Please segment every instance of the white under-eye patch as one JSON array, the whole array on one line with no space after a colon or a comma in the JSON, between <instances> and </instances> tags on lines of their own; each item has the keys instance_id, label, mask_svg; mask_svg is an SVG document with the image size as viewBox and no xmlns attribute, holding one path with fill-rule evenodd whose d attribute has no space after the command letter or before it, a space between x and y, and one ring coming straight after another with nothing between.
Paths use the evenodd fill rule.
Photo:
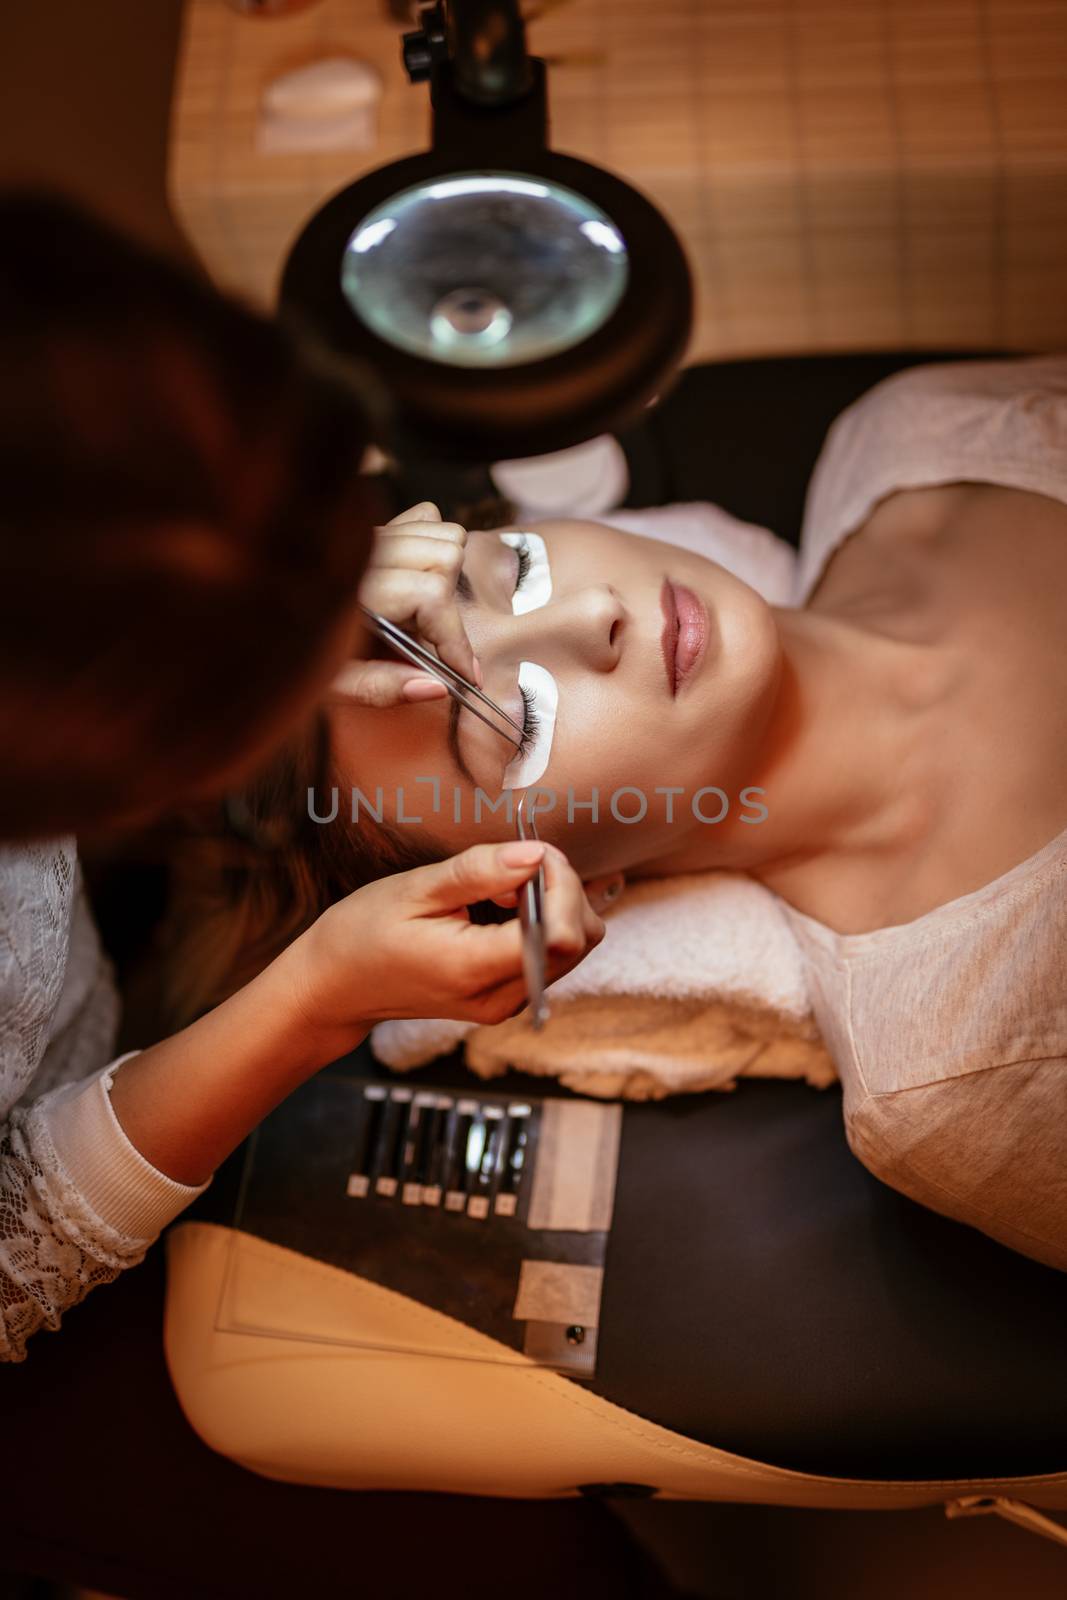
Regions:
<instances>
[{"instance_id":1,"label":"white under-eye patch","mask_svg":"<svg viewBox=\"0 0 1067 1600\"><path fill-rule=\"evenodd\" d=\"M531 611L547 603L552 593L551 577L545 541L534 532L508 532L499 533L500 540L510 547L526 553L528 569L521 585L512 595L512 612L517 615Z\"/></svg>"},{"instance_id":2,"label":"white under-eye patch","mask_svg":"<svg viewBox=\"0 0 1067 1600\"><path fill-rule=\"evenodd\" d=\"M505 769L502 786L506 789L526 789L540 780L547 768L551 754L558 703L558 688L552 675L537 663L522 661L519 666L518 682L536 722L526 754L516 753Z\"/></svg>"}]
</instances>

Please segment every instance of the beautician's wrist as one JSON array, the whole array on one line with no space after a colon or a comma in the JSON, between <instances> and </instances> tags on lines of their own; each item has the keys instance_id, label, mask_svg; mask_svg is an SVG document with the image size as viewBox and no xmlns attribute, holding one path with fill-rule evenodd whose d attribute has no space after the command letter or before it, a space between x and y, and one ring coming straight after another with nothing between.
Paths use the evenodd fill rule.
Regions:
<instances>
[{"instance_id":1,"label":"beautician's wrist","mask_svg":"<svg viewBox=\"0 0 1067 1600\"><path fill-rule=\"evenodd\" d=\"M353 1014L342 1023L325 1016L321 995L323 951L315 936L316 924L289 945L275 960L262 976L271 980L290 1020L291 1036L300 1043L301 1054L306 1051L310 1074L355 1049L367 1037L371 1023L359 1015L353 996Z\"/></svg>"}]
</instances>

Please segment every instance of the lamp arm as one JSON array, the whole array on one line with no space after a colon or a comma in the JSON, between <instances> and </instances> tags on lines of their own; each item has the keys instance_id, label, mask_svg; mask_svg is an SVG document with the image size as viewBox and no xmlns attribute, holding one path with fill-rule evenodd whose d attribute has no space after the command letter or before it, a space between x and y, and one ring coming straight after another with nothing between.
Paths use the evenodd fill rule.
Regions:
<instances>
[{"instance_id":1,"label":"lamp arm","mask_svg":"<svg viewBox=\"0 0 1067 1600\"><path fill-rule=\"evenodd\" d=\"M519 100L530 91L533 83L525 36L525 27L518 0L445 0L445 16L456 91L465 98L478 104L502 106Z\"/></svg>"}]
</instances>

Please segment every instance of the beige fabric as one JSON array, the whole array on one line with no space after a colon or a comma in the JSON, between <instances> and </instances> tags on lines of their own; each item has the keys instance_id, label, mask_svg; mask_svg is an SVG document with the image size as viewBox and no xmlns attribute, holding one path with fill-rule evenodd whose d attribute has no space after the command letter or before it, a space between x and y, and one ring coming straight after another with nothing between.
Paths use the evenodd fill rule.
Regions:
<instances>
[{"instance_id":1,"label":"beige fabric","mask_svg":"<svg viewBox=\"0 0 1067 1600\"><path fill-rule=\"evenodd\" d=\"M1067 1473L1021 1479L911 1482L844 1480L786 1471L696 1443L598 1397L580 1384L531 1365L495 1341L395 1292L258 1239L208 1224L183 1223L170 1233L165 1343L171 1376L188 1421L211 1447L266 1476L328 1487L441 1491L508 1497L572 1496L582 1483L631 1482L652 1485L665 1497L850 1508L914 1507L949 1501L958 1495L1007 1493L1047 1509L1067 1509ZM218 1308L227 1273L239 1275L241 1308L260 1324L290 1327L297 1307L303 1339L218 1331ZM441 1355L406 1354L411 1344L432 1345ZM377 1349L345 1345L354 1330Z\"/></svg>"},{"instance_id":2,"label":"beige fabric","mask_svg":"<svg viewBox=\"0 0 1067 1600\"><path fill-rule=\"evenodd\" d=\"M1066 830L1043 849L991 883L907 924L852 936L840 935L785 905L784 909L805 954L815 1016L843 1081L847 1130L852 1149L878 1177L931 1208L977 1227L1015 1249L1067 1271L1067 834ZM1067 356L1017 361L951 364L898 374L869 393L834 423L812 481L800 558L798 604L808 597L833 552L893 490L958 481L986 482L1038 492L1067 503Z\"/></svg>"}]
</instances>

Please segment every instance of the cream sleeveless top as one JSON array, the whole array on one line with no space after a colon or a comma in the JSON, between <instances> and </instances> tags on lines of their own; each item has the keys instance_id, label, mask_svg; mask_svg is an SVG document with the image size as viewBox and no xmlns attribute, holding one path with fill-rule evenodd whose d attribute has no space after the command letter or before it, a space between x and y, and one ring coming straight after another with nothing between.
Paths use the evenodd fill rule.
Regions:
<instances>
[{"instance_id":1,"label":"cream sleeveless top","mask_svg":"<svg viewBox=\"0 0 1067 1600\"><path fill-rule=\"evenodd\" d=\"M805 957L814 1012L842 1079L847 1133L852 1150L880 1179L917 1200L1051 1266L1067 1271L1067 834L1066 829L1035 854L993 881L908 923L856 935L841 935L782 903ZM878 385L836 420L824 445L809 488L794 601L804 605L832 554L886 496L900 490L971 481L1038 492L1067 503L1067 356L977 363L964 362L905 371Z\"/></svg>"}]
</instances>

